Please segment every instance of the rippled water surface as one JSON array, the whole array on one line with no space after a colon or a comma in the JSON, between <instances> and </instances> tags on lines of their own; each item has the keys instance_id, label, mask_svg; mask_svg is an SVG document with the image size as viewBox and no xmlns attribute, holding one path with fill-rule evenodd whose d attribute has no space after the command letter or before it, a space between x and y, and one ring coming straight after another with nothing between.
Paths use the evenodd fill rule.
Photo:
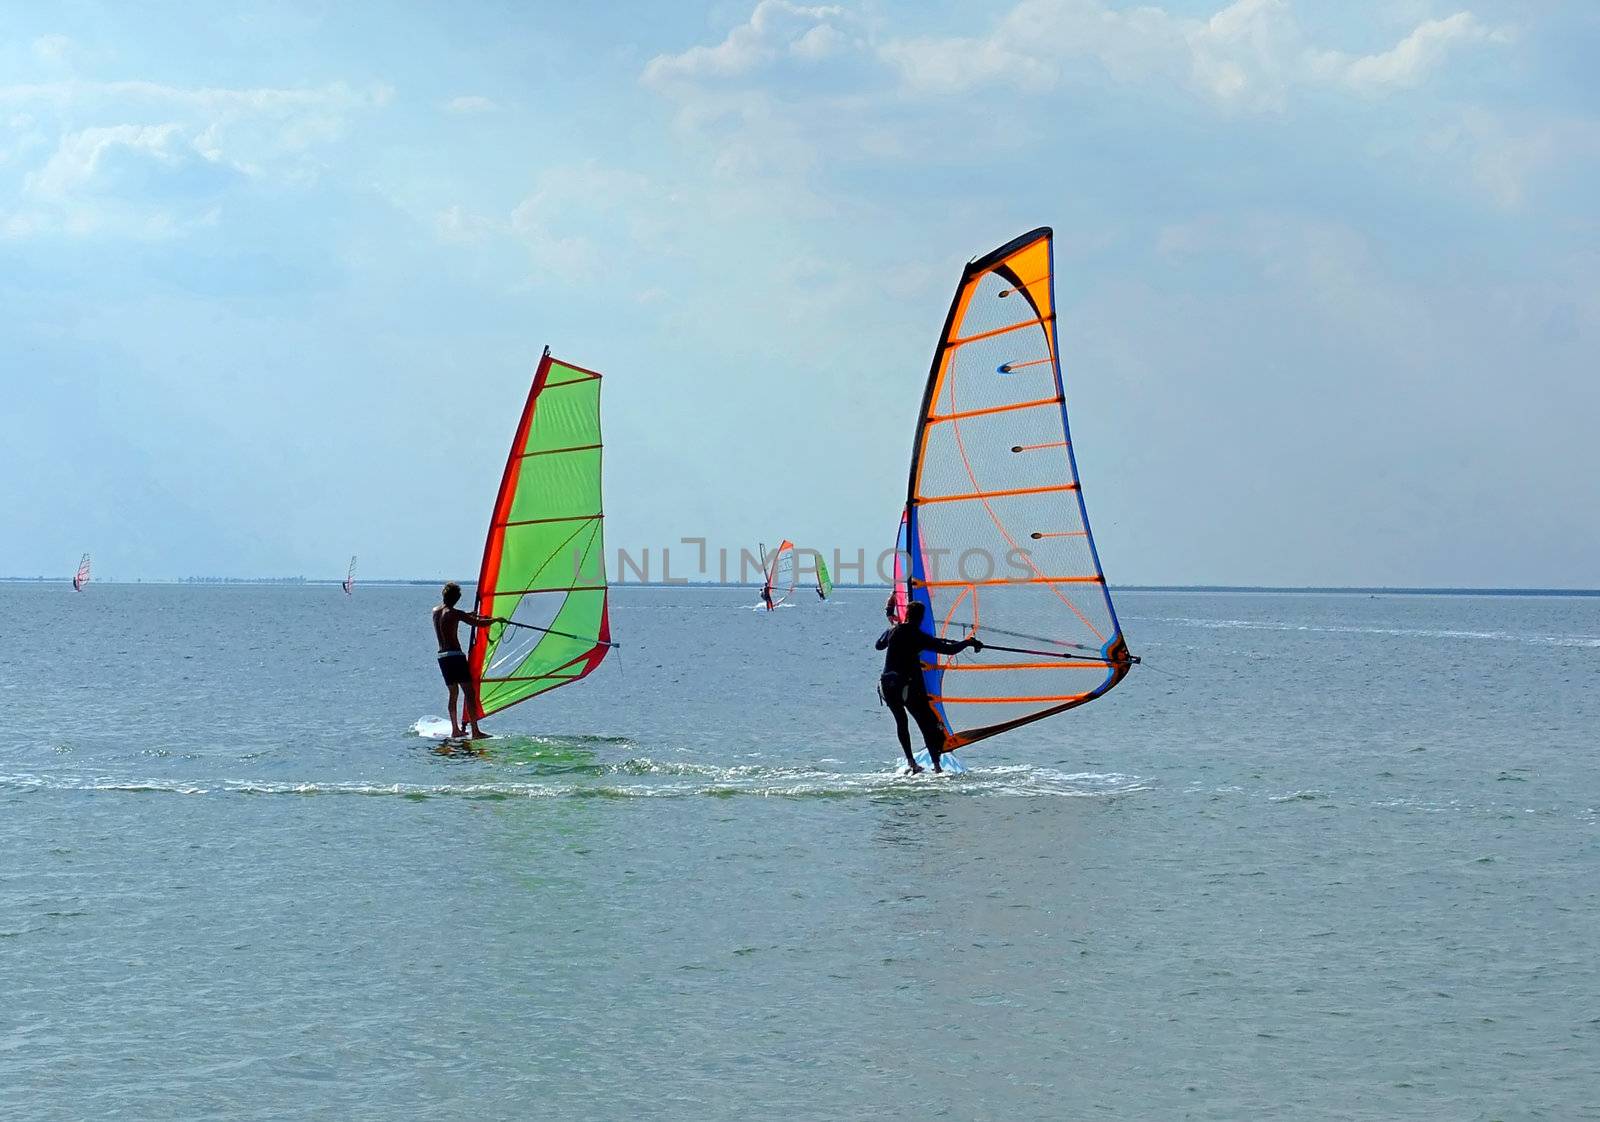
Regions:
<instances>
[{"instance_id":1,"label":"rippled water surface","mask_svg":"<svg viewBox=\"0 0 1600 1122\"><path fill-rule=\"evenodd\" d=\"M481 756L444 755L412 725L444 708L426 615L431 589L94 586L0 585L0 995L0 1116L24 1118L996 1118L1600 1118L1600 599L1127 593L1120 602L1131 645L1148 663L1102 701L964 752L970 774L950 779L895 777L892 726L873 694L882 593L854 592L765 615L736 592L622 588L613 599L618 650L592 678L485 722L501 734Z\"/></svg>"}]
</instances>

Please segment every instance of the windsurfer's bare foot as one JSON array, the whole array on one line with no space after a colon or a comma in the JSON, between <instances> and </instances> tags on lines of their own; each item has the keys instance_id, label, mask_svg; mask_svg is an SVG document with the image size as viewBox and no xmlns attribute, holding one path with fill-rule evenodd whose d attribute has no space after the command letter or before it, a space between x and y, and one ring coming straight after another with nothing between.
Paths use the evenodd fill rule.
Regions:
<instances>
[{"instance_id":1,"label":"windsurfer's bare foot","mask_svg":"<svg viewBox=\"0 0 1600 1122\"><path fill-rule=\"evenodd\" d=\"M489 738L490 735L482 730L477 725L473 725L472 730L472 739L478 739Z\"/></svg>"}]
</instances>

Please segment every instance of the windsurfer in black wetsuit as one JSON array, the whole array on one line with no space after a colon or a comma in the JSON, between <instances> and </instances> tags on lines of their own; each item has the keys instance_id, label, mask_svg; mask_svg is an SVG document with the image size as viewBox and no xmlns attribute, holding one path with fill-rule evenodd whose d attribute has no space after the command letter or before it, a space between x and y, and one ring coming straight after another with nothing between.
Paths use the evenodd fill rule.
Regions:
<instances>
[{"instance_id":1,"label":"windsurfer in black wetsuit","mask_svg":"<svg viewBox=\"0 0 1600 1122\"><path fill-rule=\"evenodd\" d=\"M761 590L760 594L760 598L767 611L773 611L775 607L769 585L764 585Z\"/></svg>"},{"instance_id":2,"label":"windsurfer in black wetsuit","mask_svg":"<svg viewBox=\"0 0 1600 1122\"><path fill-rule=\"evenodd\" d=\"M875 649L887 651L880 681L880 695L894 717L898 738L911 772L916 773L923 770L915 761L911 746L907 715L915 719L921 731L934 771L942 772L940 760L944 750L944 732L926 691L922 674L921 655L924 650L951 656L967 648L980 652L984 645L973 636L961 641L939 638L921 630L926 608L922 602L913 600L907 607L905 621L886 630L877 640Z\"/></svg>"}]
</instances>

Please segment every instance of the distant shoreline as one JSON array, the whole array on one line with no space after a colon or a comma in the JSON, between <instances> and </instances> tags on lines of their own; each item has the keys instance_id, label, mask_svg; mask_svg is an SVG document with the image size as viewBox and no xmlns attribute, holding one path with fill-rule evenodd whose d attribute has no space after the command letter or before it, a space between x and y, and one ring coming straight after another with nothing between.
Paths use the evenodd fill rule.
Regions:
<instances>
[{"instance_id":1,"label":"distant shoreline","mask_svg":"<svg viewBox=\"0 0 1600 1122\"><path fill-rule=\"evenodd\" d=\"M1215 585L1111 585L1112 592L1168 592L1365 595L1456 596L1555 597L1600 597L1600 589L1562 588L1352 586L1237 586Z\"/></svg>"},{"instance_id":2,"label":"distant shoreline","mask_svg":"<svg viewBox=\"0 0 1600 1122\"><path fill-rule=\"evenodd\" d=\"M1304 595L1559 597L1600 597L1600 589L1580 588L1545 588L1414 586L1316 586L1112 584L1113 593L1133 592ZM207 587L226 586L282 587L340 587L340 578L166 578L134 581L116 580L96 580L94 585L133 585L138 584ZM755 584L732 582L639 582L615 582L612 588L754 589ZM435 586L444 583L443 578L372 579L357 581L357 588L380 586ZM71 577L46 577L0 576L0 583L71 584ZM837 584L840 590L889 590L889 584ZM461 581L462 586L474 586L476 581Z\"/></svg>"}]
</instances>

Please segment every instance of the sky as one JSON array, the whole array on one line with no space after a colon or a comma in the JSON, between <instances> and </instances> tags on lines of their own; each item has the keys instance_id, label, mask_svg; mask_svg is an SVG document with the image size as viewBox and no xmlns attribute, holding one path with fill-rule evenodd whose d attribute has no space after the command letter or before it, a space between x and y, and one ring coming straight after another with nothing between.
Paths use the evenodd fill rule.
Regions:
<instances>
[{"instance_id":1,"label":"sky","mask_svg":"<svg viewBox=\"0 0 1600 1122\"><path fill-rule=\"evenodd\" d=\"M1041 224L1055 228L1062 354L1078 464L1104 567L1112 583L1600 587L1600 6L1589 0L1350 0L797 2L333 4L5 3L0 23L0 574L70 576L85 549L102 577L341 575L351 553L369 577L473 577L505 454L541 348L605 374L607 543L693 576L691 537L733 550L786 537L828 551L875 553L892 543L927 365L963 262Z\"/></svg>"}]
</instances>

